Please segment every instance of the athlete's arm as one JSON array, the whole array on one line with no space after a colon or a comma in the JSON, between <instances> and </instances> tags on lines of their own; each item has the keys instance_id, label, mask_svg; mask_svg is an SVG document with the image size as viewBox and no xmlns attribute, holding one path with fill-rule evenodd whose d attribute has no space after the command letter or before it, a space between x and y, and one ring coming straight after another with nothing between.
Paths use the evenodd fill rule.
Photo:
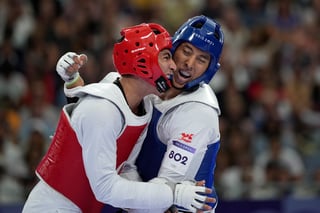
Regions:
<instances>
[{"instance_id":1,"label":"athlete's arm","mask_svg":"<svg viewBox=\"0 0 320 213\"><path fill-rule=\"evenodd\" d=\"M195 181L206 180L206 187L212 187L213 191L212 196L217 198L213 187L214 181L214 170L216 162L216 156L218 152L220 141L218 113L215 109L206 105L198 103L185 103L170 113L159 125L163 125L164 128L158 128L158 134L161 140L167 142L167 150L164 156L158 175L158 177L164 177L174 181L180 181L187 180Z\"/></svg>"},{"instance_id":2,"label":"athlete's arm","mask_svg":"<svg viewBox=\"0 0 320 213\"><path fill-rule=\"evenodd\" d=\"M170 206L173 200L171 187L161 186L157 184L149 184L141 182L132 182L120 177L117 173L116 168L116 140L123 126L123 121L121 113L116 106L107 100L90 97L83 100L74 111L71 118L71 123L76 132L77 136L82 148L83 159L86 173L88 177L91 187L97 199L102 202L118 207L123 208L127 207L136 208L144 206L148 208L157 208Z\"/></svg>"},{"instance_id":3,"label":"athlete's arm","mask_svg":"<svg viewBox=\"0 0 320 213\"><path fill-rule=\"evenodd\" d=\"M193 180L199 168L206 153L211 146L219 142L220 139L218 115L215 109L200 103L194 103L186 103L180 106L165 116L165 120L161 120L161 122L157 125L162 127L157 129L158 134L161 140L167 142L167 150L162 163L159 173L160 176L168 176L167 178L177 181L188 180Z\"/></svg>"}]
</instances>

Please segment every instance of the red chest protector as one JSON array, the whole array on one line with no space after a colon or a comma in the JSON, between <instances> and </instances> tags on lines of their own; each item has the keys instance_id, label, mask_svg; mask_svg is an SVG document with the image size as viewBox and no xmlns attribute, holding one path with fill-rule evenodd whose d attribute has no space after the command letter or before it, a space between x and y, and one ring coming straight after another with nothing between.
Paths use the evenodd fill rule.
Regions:
<instances>
[{"instance_id":1,"label":"red chest protector","mask_svg":"<svg viewBox=\"0 0 320 213\"><path fill-rule=\"evenodd\" d=\"M36 170L37 175L50 186L65 196L80 208L83 213L96 213L100 212L104 204L96 200L96 199L90 187L89 182L85 173L82 156L82 149L77 139L76 135L69 122L66 113L62 111L56 131L48 151L41 161ZM135 144L138 138L146 126L146 124L139 126L127 126L126 128L117 141L117 158L116 165L117 167L127 159Z\"/></svg>"}]
</instances>

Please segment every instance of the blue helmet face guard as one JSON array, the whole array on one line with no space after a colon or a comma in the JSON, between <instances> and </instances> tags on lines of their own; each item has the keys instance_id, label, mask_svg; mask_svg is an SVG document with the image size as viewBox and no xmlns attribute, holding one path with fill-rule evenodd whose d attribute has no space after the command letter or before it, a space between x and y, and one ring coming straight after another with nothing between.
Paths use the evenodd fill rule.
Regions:
<instances>
[{"instance_id":1,"label":"blue helmet face guard","mask_svg":"<svg viewBox=\"0 0 320 213\"><path fill-rule=\"evenodd\" d=\"M219 61L223 46L224 42L224 36L219 24L207 17L203 15L199 16L196 16L190 19L181 26L176 32L173 37L172 53L174 53L179 45L183 42L188 42L199 49L210 54L211 58L210 64L207 69L202 75L195 79L187 83L184 87L184 89L189 89L197 86L202 83L209 83L219 68L220 66Z\"/></svg>"}]
</instances>

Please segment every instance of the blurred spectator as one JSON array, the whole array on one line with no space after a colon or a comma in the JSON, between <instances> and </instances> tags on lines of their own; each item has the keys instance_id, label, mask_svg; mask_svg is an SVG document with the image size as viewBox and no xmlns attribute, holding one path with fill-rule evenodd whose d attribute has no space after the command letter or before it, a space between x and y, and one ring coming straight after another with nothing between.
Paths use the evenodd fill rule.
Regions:
<instances>
[{"instance_id":1,"label":"blurred spectator","mask_svg":"<svg viewBox=\"0 0 320 213\"><path fill-rule=\"evenodd\" d=\"M29 98L27 99L26 103L22 108L20 113L21 113L22 124L20 130L19 135L21 138L22 146L26 147L27 140L30 136L31 132L36 129L47 137L46 140L49 144L49 136L53 135L55 130L56 125L59 117L59 111L56 106L51 104L47 99L48 97L45 90L45 82L40 80L35 79L32 83L30 90Z\"/></svg>"},{"instance_id":2,"label":"blurred spectator","mask_svg":"<svg viewBox=\"0 0 320 213\"><path fill-rule=\"evenodd\" d=\"M245 45L247 45L250 38L250 31L244 24L241 18L239 10L235 6L231 5L232 6L226 6L220 9L222 10L221 19L221 24L224 31L225 43L223 51L223 56L224 56L223 60L227 60L228 63L220 63L224 66L230 63L234 69L239 70L239 66L241 66L241 60L243 52Z\"/></svg>"},{"instance_id":3,"label":"blurred spectator","mask_svg":"<svg viewBox=\"0 0 320 213\"><path fill-rule=\"evenodd\" d=\"M274 133L275 134L270 136L269 144L269 148L268 148L263 151L256 157L254 166L257 173L260 171L264 174L264 178L259 180L255 180L256 183L260 184L260 183L264 184L275 179L278 182L286 181L290 183L298 182L303 181L305 172L305 166L303 161L301 157L298 152L290 147L284 146L281 142L280 134ZM269 173L273 174L273 173L277 174L276 178L271 178ZM272 172L272 169L277 169L276 171L280 170L279 172ZM272 168L268 168L268 165L271 162L276 162L270 165L269 166Z\"/></svg>"},{"instance_id":4,"label":"blurred spectator","mask_svg":"<svg viewBox=\"0 0 320 213\"><path fill-rule=\"evenodd\" d=\"M6 36L6 32L11 32L12 35L11 40L13 46L19 49L24 47L30 34L31 34L34 29L35 22L35 18L29 1L25 0L5 0L1 2L1 8L0 12L1 16L0 27L0 45L5 34Z\"/></svg>"},{"instance_id":5,"label":"blurred spectator","mask_svg":"<svg viewBox=\"0 0 320 213\"><path fill-rule=\"evenodd\" d=\"M266 6L268 2L267 0L238 0L236 2L240 12L241 12L241 18L249 29L252 29L259 26L264 26L267 22Z\"/></svg>"},{"instance_id":6,"label":"blurred spectator","mask_svg":"<svg viewBox=\"0 0 320 213\"><path fill-rule=\"evenodd\" d=\"M21 182L15 178L13 178L9 175L7 173L3 167L0 167L0 204L19 204L24 202L25 200L24 192L24 188Z\"/></svg>"},{"instance_id":7,"label":"blurred spectator","mask_svg":"<svg viewBox=\"0 0 320 213\"><path fill-rule=\"evenodd\" d=\"M201 14L202 14L211 18L215 20L220 20L223 15L224 11L224 7L227 1L225 0L224 1L218 0L204 0L204 5L202 12L201 10Z\"/></svg>"},{"instance_id":8,"label":"blurred spectator","mask_svg":"<svg viewBox=\"0 0 320 213\"><path fill-rule=\"evenodd\" d=\"M17 136L12 134L11 128L6 121L5 112L1 111L0 116L1 123L0 124L0 158L1 162L0 167L0 203L20 203L24 201L24 190L23 179L27 177L27 168L23 158L23 151L20 146Z\"/></svg>"},{"instance_id":9,"label":"blurred spectator","mask_svg":"<svg viewBox=\"0 0 320 213\"><path fill-rule=\"evenodd\" d=\"M269 159L264 167L264 180L259 183L253 184L248 193L250 199L255 199L264 200L281 198L289 196L293 192L290 190L294 190L293 186L287 166L277 159Z\"/></svg>"},{"instance_id":10,"label":"blurred spectator","mask_svg":"<svg viewBox=\"0 0 320 213\"><path fill-rule=\"evenodd\" d=\"M38 178L35 173L35 170L40 161L44 155L47 149L46 139L44 135L40 132L36 130L33 130L30 135L27 142L27 150L25 151L24 158L27 165L26 166L28 171L28 175L26 179L24 184L25 186L25 195L28 195L30 191L38 181Z\"/></svg>"},{"instance_id":11,"label":"blurred spectator","mask_svg":"<svg viewBox=\"0 0 320 213\"><path fill-rule=\"evenodd\" d=\"M218 191L223 199L238 199L245 198L247 192L250 188L253 177L253 165L254 163L252 154L250 150L251 145L249 136L235 121L235 125L231 125L232 121L229 127L224 134L223 140L224 142L221 148L222 155L226 154L228 156L225 156L226 161L220 162L222 158L218 157L218 161L217 168L218 174L216 177L217 182L220 187ZM220 163L224 162L226 163L225 167L221 171Z\"/></svg>"},{"instance_id":12,"label":"blurred spectator","mask_svg":"<svg viewBox=\"0 0 320 213\"><path fill-rule=\"evenodd\" d=\"M27 84L26 78L23 74L21 69L23 66L23 60L19 51L14 47L12 42L9 37L13 35L5 35L4 39L2 43L0 43L0 99L6 96L15 104L20 104L21 100L24 96L26 94Z\"/></svg>"},{"instance_id":13,"label":"blurred spectator","mask_svg":"<svg viewBox=\"0 0 320 213\"><path fill-rule=\"evenodd\" d=\"M312 190L314 194L313 195L315 196L320 197L320 168L319 168L315 170L312 175L312 179L314 184L310 185L312 186Z\"/></svg>"}]
</instances>

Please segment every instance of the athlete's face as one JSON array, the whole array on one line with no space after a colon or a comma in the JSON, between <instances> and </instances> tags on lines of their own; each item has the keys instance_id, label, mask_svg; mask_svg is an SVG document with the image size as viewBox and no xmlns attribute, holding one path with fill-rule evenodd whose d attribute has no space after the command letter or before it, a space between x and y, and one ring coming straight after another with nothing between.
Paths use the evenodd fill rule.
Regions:
<instances>
[{"instance_id":1,"label":"athlete's face","mask_svg":"<svg viewBox=\"0 0 320 213\"><path fill-rule=\"evenodd\" d=\"M172 55L169 49L165 49L161 51L160 52L158 56L158 62L161 69L165 74L167 76L169 76L173 74L174 70L177 68L175 62L173 60Z\"/></svg>"},{"instance_id":2,"label":"athlete's face","mask_svg":"<svg viewBox=\"0 0 320 213\"><path fill-rule=\"evenodd\" d=\"M173 73L172 84L177 88L182 88L187 83L197 78L203 74L207 69L209 65L210 61L210 54L201 50L197 48L189 42L184 42L179 45L176 50L174 54L173 58L176 64L177 68Z\"/></svg>"}]
</instances>

